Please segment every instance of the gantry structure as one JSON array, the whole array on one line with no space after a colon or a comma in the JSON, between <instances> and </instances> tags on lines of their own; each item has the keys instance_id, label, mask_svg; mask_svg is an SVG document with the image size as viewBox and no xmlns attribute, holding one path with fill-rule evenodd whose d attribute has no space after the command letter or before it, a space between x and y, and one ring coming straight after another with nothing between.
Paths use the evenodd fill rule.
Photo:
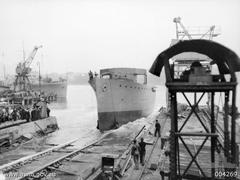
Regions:
<instances>
[{"instance_id":1,"label":"gantry structure","mask_svg":"<svg viewBox=\"0 0 240 180\"><path fill-rule=\"evenodd\" d=\"M216 154L222 151L226 162L223 168L230 173L235 171L239 163L238 162L239 151L236 142L236 104L237 82L236 72L240 71L240 60L236 53L224 46L211 40L197 39L192 39L188 40L179 41L159 54L150 69L150 73L160 76L162 70L164 67L166 79L166 85L170 98L170 118L171 116L169 144L170 143L169 171L168 174L171 180L182 179L219 179L216 173L217 163ZM218 69L218 73L214 75L207 71L200 61L193 66L191 71L187 72L180 77L174 76L174 71L171 58L184 52L194 52L202 54L210 58L211 64L216 64ZM219 119L216 115L215 95L218 93L224 93L223 123L222 132L223 130L223 135L217 130L217 126ZM208 126L199 114L199 109L196 109L206 93L210 95L209 114L209 123ZM181 124L179 123L178 110L178 100L179 95L183 96L191 109L189 113L185 118ZM196 121L200 123L202 127L202 131L196 132L195 130L189 131L184 130L193 115L196 117ZM187 138L195 139L197 138L202 140L194 154L190 149L185 140ZM209 149L210 158L205 160L205 165L211 165L210 170L205 168L203 163L199 163L200 159L198 158L203 150ZM182 149L180 145L184 147L185 151L190 157L188 164L183 166L181 157ZM190 170L194 164L200 174L191 174ZM198 99L195 101L191 101L188 94L192 95L197 94ZM238 177L232 176L227 178L233 179Z\"/></svg>"}]
</instances>

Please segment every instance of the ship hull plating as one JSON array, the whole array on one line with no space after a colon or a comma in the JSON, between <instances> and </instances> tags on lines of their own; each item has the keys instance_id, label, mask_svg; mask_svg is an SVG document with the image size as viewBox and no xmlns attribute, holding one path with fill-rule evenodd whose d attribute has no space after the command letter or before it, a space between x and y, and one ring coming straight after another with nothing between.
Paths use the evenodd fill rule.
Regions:
<instances>
[{"instance_id":1,"label":"ship hull plating","mask_svg":"<svg viewBox=\"0 0 240 180\"><path fill-rule=\"evenodd\" d=\"M107 130L111 129L116 128L131 121L133 121L139 118L148 116L153 110L155 102L155 98L156 94L154 88L144 84L136 83L130 80L124 79L118 79L120 80L112 79L105 79L96 77L89 81L91 85L95 91L97 100L98 118L98 128L101 130Z\"/></svg>"}]
</instances>

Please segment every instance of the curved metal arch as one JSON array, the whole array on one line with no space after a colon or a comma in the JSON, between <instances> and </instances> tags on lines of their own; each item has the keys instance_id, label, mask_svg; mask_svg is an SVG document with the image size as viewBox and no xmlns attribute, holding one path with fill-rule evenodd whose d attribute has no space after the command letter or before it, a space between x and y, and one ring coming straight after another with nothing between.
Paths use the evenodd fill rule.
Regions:
<instances>
[{"instance_id":1,"label":"curved metal arch","mask_svg":"<svg viewBox=\"0 0 240 180\"><path fill-rule=\"evenodd\" d=\"M219 69L220 74L231 74L231 75L235 80L235 76L234 72L240 71L240 60L236 53L231 50L228 48L216 42L208 40L199 39L191 40L180 41L174 45L165 50L159 54L149 70L149 72L157 76L160 76L160 74L164 65L164 61L168 63L169 65L169 59L178 54L185 52L195 52L203 54L207 56L213 60L213 63L216 63Z\"/></svg>"}]
</instances>

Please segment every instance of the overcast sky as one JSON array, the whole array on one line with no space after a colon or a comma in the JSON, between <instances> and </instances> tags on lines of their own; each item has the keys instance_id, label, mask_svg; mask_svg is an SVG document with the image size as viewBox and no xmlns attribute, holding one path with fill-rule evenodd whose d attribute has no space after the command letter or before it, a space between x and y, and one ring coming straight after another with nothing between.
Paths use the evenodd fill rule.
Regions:
<instances>
[{"instance_id":1,"label":"overcast sky","mask_svg":"<svg viewBox=\"0 0 240 180\"><path fill-rule=\"evenodd\" d=\"M171 39L175 37L175 25L172 18L180 16L185 26L206 26L215 25L221 27L221 35L215 40L225 45L240 55L240 1L236 0L130 0L14 0L0 0L0 73L3 73L3 65L5 65L8 74L15 71L16 64L22 59L23 55L22 51L23 47L28 55L32 50L35 45L43 45L43 48L38 51L32 66L36 70L36 62L41 61L43 73L59 72L62 73L70 71L77 72L86 72L91 69L96 71L102 68L119 67L132 67L149 69L155 58L159 53L169 46Z\"/></svg>"}]
</instances>

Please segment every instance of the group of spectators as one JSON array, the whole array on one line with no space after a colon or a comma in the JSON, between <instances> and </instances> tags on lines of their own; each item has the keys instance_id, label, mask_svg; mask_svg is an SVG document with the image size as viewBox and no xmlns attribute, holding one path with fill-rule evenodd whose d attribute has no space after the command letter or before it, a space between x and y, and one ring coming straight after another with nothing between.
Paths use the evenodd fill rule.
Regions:
<instances>
[{"instance_id":1,"label":"group of spectators","mask_svg":"<svg viewBox=\"0 0 240 180\"><path fill-rule=\"evenodd\" d=\"M99 75L95 71L94 74L93 74L93 72L90 70L88 74L89 74L89 78L90 80L93 79L94 76L96 77ZM93 75L95 75L93 76Z\"/></svg>"},{"instance_id":2,"label":"group of spectators","mask_svg":"<svg viewBox=\"0 0 240 180\"><path fill-rule=\"evenodd\" d=\"M29 121L30 117L30 112L25 109L21 107L1 107L0 110L0 123L3 123L9 121L15 121L21 119L25 119Z\"/></svg>"},{"instance_id":3,"label":"group of spectators","mask_svg":"<svg viewBox=\"0 0 240 180\"><path fill-rule=\"evenodd\" d=\"M33 121L44 118L49 117L50 111L51 110L47 107L47 103L44 101L39 101L38 103L32 104L34 105L30 108L26 108L22 106L4 106L0 107L0 124L9 121L26 120L28 122Z\"/></svg>"}]
</instances>

